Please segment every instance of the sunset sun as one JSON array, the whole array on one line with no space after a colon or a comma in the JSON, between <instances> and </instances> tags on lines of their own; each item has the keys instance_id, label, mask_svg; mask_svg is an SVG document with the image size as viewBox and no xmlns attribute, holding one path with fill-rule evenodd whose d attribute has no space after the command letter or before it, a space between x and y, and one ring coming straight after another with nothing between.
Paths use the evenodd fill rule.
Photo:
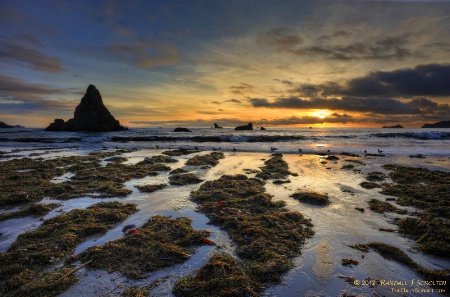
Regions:
<instances>
[{"instance_id":1,"label":"sunset sun","mask_svg":"<svg viewBox=\"0 0 450 297\"><path fill-rule=\"evenodd\" d=\"M323 119L329 116L330 115L330 111L329 110L319 109L321 110L317 110L311 113L311 115L318 118Z\"/></svg>"}]
</instances>

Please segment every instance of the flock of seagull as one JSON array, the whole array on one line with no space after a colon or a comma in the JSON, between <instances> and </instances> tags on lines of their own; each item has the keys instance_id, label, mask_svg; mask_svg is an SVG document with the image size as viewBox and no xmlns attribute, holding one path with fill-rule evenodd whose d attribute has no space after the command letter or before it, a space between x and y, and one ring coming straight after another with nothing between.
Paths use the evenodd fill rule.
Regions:
<instances>
[{"instance_id":1,"label":"flock of seagull","mask_svg":"<svg viewBox=\"0 0 450 297\"><path fill-rule=\"evenodd\" d=\"M187 147L178 146L178 149L183 150L192 149L192 147L186 148ZM212 147L212 150L215 151L220 151L223 149L220 147ZM278 150L278 148L276 147L271 146L270 149L271 152L274 152ZM168 149L172 149L177 146L175 145L170 145L169 144ZM302 148L298 148L298 152L300 153L304 152ZM155 149L158 149L163 148L156 144ZM198 150L200 150L198 146L194 146L193 149ZM378 154L382 154L383 152L382 150L378 149ZM236 152L238 150L234 147L233 146L232 151ZM366 150L364 150L364 154L367 155L368 155L368 151ZM331 150L327 150L327 153L331 153Z\"/></svg>"}]
</instances>

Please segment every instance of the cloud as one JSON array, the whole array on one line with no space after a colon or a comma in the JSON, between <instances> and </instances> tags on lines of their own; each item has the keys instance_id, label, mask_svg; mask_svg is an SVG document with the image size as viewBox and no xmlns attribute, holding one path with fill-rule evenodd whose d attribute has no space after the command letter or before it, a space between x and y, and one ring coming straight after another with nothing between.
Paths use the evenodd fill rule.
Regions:
<instances>
[{"instance_id":1,"label":"cloud","mask_svg":"<svg viewBox=\"0 0 450 297\"><path fill-rule=\"evenodd\" d=\"M243 95L244 94L250 91L254 88L252 85L245 83L241 83L240 85L236 86L231 86L230 88L232 93L239 94Z\"/></svg>"},{"instance_id":2,"label":"cloud","mask_svg":"<svg viewBox=\"0 0 450 297\"><path fill-rule=\"evenodd\" d=\"M377 60L394 59L401 60L410 57L419 55L419 53L415 53L403 46L407 43L406 38L402 37L389 37L374 41L354 42L343 44L334 44L330 45L324 44L320 44L298 48L291 48L287 50L289 52L299 56L320 56L326 59L335 60Z\"/></svg>"},{"instance_id":3,"label":"cloud","mask_svg":"<svg viewBox=\"0 0 450 297\"><path fill-rule=\"evenodd\" d=\"M426 65L419 65L412 69L403 69L392 71L380 71L372 72L362 77L349 80L346 84L342 85L332 82L316 85L305 84L296 89L301 95L308 96L316 95L329 96L329 95L340 96L373 97L400 97L423 96L450 96L450 64L430 64Z\"/></svg>"},{"instance_id":4,"label":"cloud","mask_svg":"<svg viewBox=\"0 0 450 297\"><path fill-rule=\"evenodd\" d=\"M259 35L258 39L258 43L276 47L277 51L287 52L299 56L307 56L318 57L333 60L379 60L392 59L401 60L410 57L419 57L424 56L420 53L407 48L411 33L405 33L400 35L383 37L378 38L375 36L361 36L361 33L356 31L352 32L343 30L336 31L326 35L322 35L316 38L307 38L294 33L294 30L283 27L273 29Z\"/></svg>"},{"instance_id":5,"label":"cloud","mask_svg":"<svg viewBox=\"0 0 450 297\"><path fill-rule=\"evenodd\" d=\"M439 110L447 110L450 115L450 108L448 104L438 104L426 98L415 99L404 102L396 99L386 98L367 98L349 97L326 99L327 98L304 99L296 97L290 97L286 98L280 98L270 101L264 98L252 98L248 99L250 103L253 107L280 108L297 109L319 109L342 110L354 112L370 112L382 114L418 114L433 113Z\"/></svg>"},{"instance_id":6,"label":"cloud","mask_svg":"<svg viewBox=\"0 0 450 297\"><path fill-rule=\"evenodd\" d=\"M264 33L260 34L258 38L258 42L268 44L276 47L278 50L283 51L298 45L303 42L303 38L293 33L293 30L283 27L279 27L281 28L276 28Z\"/></svg>"},{"instance_id":7,"label":"cloud","mask_svg":"<svg viewBox=\"0 0 450 297\"><path fill-rule=\"evenodd\" d=\"M10 112L18 113L20 114L32 112L38 112L47 111L51 113L62 110L67 111L73 111L76 103L72 101L54 100L47 100L46 97L58 95L66 95L73 92L65 90L57 89L44 85L28 83L12 77L0 75L0 109L3 114Z\"/></svg>"},{"instance_id":8,"label":"cloud","mask_svg":"<svg viewBox=\"0 0 450 297\"><path fill-rule=\"evenodd\" d=\"M60 72L64 70L58 57L47 55L35 48L41 47L41 44L35 37L24 35L14 38L0 38L0 60L6 61L12 63L23 66L30 69L38 71L51 73Z\"/></svg>"},{"instance_id":9,"label":"cloud","mask_svg":"<svg viewBox=\"0 0 450 297\"><path fill-rule=\"evenodd\" d=\"M179 57L177 48L175 45L152 41L148 39L136 39L135 41L127 43L119 43L113 44L107 47L107 50L123 60L140 68L151 68L160 67L178 64L179 62Z\"/></svg>"},{"instance_id":10,"label":"cloud","mask_svg":"<svg viewBox=\"0 0 450 297\"><path fill-rule=\"evenodd\" d=\"M230 99L223 102L239 103L240 105L241 101L240 100L234 99Z\"/></svg>"}]
</instances>

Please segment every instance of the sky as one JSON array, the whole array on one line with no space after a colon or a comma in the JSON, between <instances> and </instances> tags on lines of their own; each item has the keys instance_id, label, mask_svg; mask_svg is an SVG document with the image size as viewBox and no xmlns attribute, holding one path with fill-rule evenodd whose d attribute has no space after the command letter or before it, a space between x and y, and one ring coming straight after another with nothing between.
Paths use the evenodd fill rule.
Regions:
<instances>
[{"instance_id":1,"label":"sky","mask_svg":"<svg viewBox=\"0 0 450 297\"><path fill-rule=\"evenodd\" d=\"M0 0L0 120L8 124L30 127L46 127L56 118L69 119L89 85L94 84L101 93L105 105L121 124L128 127L212 127L214 122L226 128L251 122L256 126L271 128L294 127L376 127L399 124L409 128L450 119L450 1L393 1L248 0L122 1Z\"/></svg>"}]
</instances>

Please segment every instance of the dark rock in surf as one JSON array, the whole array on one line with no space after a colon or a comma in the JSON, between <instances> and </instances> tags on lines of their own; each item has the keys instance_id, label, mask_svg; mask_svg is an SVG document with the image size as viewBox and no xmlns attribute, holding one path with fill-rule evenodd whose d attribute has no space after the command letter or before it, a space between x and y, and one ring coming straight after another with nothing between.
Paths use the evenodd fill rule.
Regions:
<instances>
[{"instance_id":1,"label":"dark rock in surf","mask_svg":"<svg viewBox=\"0 0 450 297\"><path fill-rule=\"evenodd\" d=\"M49 125L46 129L46 131L65 131L65 123L63 119L55 119L54 122Z\"/></svg>"},{"instance_id":2,"label":"dark rock in surf","mask_svg":"<svg viewBox=\"0 0 450 297\"><path fill-rule=\"evenodd\" d=\"M2 122L0 122L0 128L12 128L14 127L6 124L7 123Z\"/></svg>"},{"instance_id":3,"label":"dark rock in surf","mask_svg":"<svg viewBox=\"0 0 450 297\"><path fill-rule=\"evenodd\" d=\"M178 127L179 128L175 128L173 132L192 132L192 131L186 128Z\"/></svg>"},{"instance_id":4,"label":"dark rock in surf","mask_svg":"<svg viewBox=\"0 0 450 297\"><path fill-rule=\"evenodd\" d=\"M383 126L383 128L404 128L402 125L398 124L397 125L391 126Z\"/></svg>"},{"instance_id":5,"label":"dark rock in surf","mask_svg":"<svg viewBox=\"0 0 450 297\"><path fill-rule=\"evenodd\" d=\"M261 126L260 130L266 130L266 128L262 127Z\"/></svg>"},{"instance_id":6,"label":"dark rock in surf","mask_svg":"<svg viewBox=\"0 0 450 297\"><path fill-rule=\"evenodd\" d=\"M442 121L432 124L425 124L420 128L450 128L450 121Z\"/></svg>"},{"instance_id":7,"label":"dark rock in surf","mask_svg":"<svg viewBox=\"0 0 450 297\"><path fill-rule=\"evenodd\" d=\"M103 103L101 95L94 85L89 85L80 103L76 108L74 114L74 118L65 122L61 119L55 119L54 123L50 124L46 129L46 131L82 131L105 132L124 130L125 128L120 125L119 121L114 118Z\"/></svg>"},{"instance_id":8,"label":"dark rock in surf","mask_svg":"<svg viewBox=\"0 0 450 297\"><path fill-rule=\"evenodd\" d=\"M214 128L219 129L224 128L220 126L216 123L214 123Z\"/></svg>"},{"instance_id":9,"label":"dark rock in surf","mask_svg":"<svg viewBox=\"0 0 450 297\"><path fill-rule=\"evenodd\" d=\"M253 130L253 126L252 123L249 123L249 124L241 126L236 127L235 130Z\"/></svg>"}]
</instances>

